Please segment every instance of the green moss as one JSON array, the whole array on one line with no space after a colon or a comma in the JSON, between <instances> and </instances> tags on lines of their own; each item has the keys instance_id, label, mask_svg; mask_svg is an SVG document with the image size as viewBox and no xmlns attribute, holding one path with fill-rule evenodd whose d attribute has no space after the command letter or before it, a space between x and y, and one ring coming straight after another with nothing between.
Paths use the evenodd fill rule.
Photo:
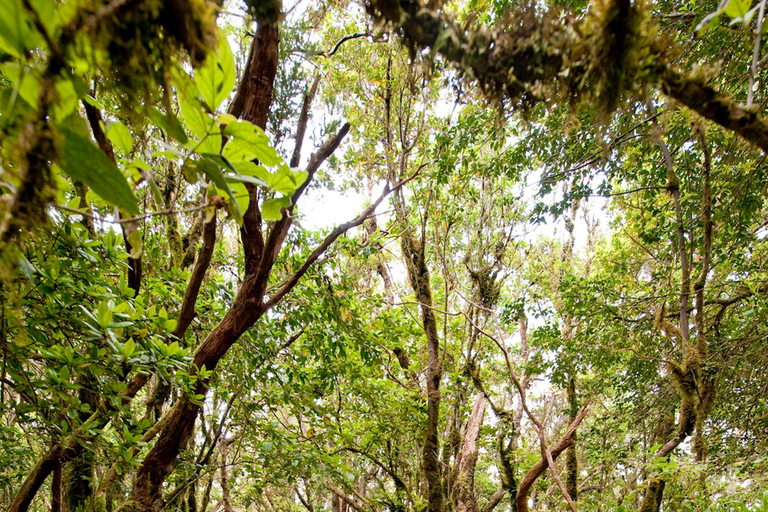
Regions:
<instances>
[{"instance_id":1,"label":"green moss","mask_svg":"<svg viewBox=\"0 0 768 512\"><path fill-rule=\"evenodd\" d=\"M202 64L211 48L216 48L218 29L216 22L219 4L210 0L151 0L134 4L130 8L118 9L109 15L98 17L77 35L76 54L99 68L105 80L102 85L119 93L118 97L134 105L159 102L167 85L168 70L180 59L187 59L194 67ZM93 13L104 7L101 2L96 2L84 12Z\"/></svg>"}]
</instances>

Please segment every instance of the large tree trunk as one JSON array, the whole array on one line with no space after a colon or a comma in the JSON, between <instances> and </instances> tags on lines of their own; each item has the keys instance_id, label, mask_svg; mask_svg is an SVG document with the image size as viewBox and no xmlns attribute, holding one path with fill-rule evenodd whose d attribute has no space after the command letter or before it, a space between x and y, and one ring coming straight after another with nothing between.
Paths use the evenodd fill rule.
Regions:
<instances>
[{"instance_id":1,"label":"large tree trunk","mask_svg":"<svg viewBox=\"0 0 768 512\"><path fill-rule=\"evenodd\" d=\"M261 218L257 201L252 200L245 214L241 233L246 261L246 277L229 311L221 322L201 345L195 355L193 368L205 368L209 371L214 370L221 359L240 336L260 318L264 310L262 301L271 265L261 265L264 247L261 232ZM163 482L168 475L180 451L182 445L191 435L201 404L182 397L168 413L170 417L137 473L137 477L131 497L122 508L123 512L150 510L160 495ZM259 22L252 46L243 82L229 111L238 117L242 116L264 130L269 110L278 61L278 28L276 24ZM194 394L207 395L208 378L199 380Z\"/></svg>"}]
</instances>

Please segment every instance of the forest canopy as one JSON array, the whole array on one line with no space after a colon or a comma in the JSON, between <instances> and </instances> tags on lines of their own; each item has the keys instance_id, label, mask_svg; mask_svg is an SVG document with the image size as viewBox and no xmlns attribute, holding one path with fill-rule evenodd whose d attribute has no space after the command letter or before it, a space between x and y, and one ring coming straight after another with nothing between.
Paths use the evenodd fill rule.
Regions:
<instances>
[{"instance_id":1,"label":"forest canopy","mask_svg":"<svg viewBox=\"0 0 768 512\"><path fill-rule=\"evenodd\" d=\"M12 512L284 512L768 511L768 168L767 54L763 45L767 0L541 0L263 0L0 0L0 509Z\"/></svg>"}]
</instances>

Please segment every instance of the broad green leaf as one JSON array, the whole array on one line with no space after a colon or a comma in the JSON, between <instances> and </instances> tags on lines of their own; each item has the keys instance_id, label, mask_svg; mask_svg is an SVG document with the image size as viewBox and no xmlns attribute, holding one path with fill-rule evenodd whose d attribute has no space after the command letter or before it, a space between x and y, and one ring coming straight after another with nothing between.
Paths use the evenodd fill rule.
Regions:
<instances>
[{"instance_id":1,"label":"broad green leaf","mask_svg":"<svg viewBox=\"0 0 768 512\"><path fill-rule=\"evenodd\" d=\"M182 119L186 125L199 140L207 135L213 126L214 120L205 112L200 103L196 100L181 96L179 103L181 108Z\"/></svg>"},{"instance_id":2,"label":"broad green leaf","mask_svg":"<svg viewBox=\"0 0 768 512\"><path fill-rule=\"evenodd\" d=\"M134 223L126 224L126 237L127 241L130 245L130 258L137 258L141 257L143 250L143 235L142 231L138 229Z\"/></svg>"},{"instance_id":3,"label":"broad green leaf","mask_svg":"<svg viewBox=\"0 0 768 512\"><path fill-rule=\"evenodd\" d=\"M199 154L214 154L218 153L221 149L222 145L222 137L218 132L207 135L200 143L195 146L195 152Z\"/></svg>"},{"instance_id":4,"label":"broad green leaf","mask_svg":"<svg viewBox=\"0 0 768 512\"><path fill-rule=\"evenodd\" d=\"M235 67L234 58L225 35L222 34L215 53L210 52L202 66L195 72L195 82L204 101L213 113L229 95L235 83Z\"/></svg>"},{"instance_id":5,"label":"broad green leaf","mask_svg":"<svg viewBox=\"0 0 768 512\"><path fill-rule=\"evenodd\" d=\"M230 123L224 128L223 133L230 139L221 153L229 160L234 163L248 161L257 159L263 164L270 167L280 164L282 160L275 150L269 143L268 138L262 129L247 121L237 121L239 122Z\"/></svg>"},{"instance_id":6,"label":"broad green leaf","mask_svg":"<svg viewBox=\"0 0 768 512\"><path fill-rule=\"evenodd\" d=\"M306 171L295 171L291 170L286 166L281 166L275 173L271 173L272 179L267 183L271 188L285 195L292 195L300 185L302 185L306 180L308 175Z\"/></svg>"},{"instance_id":7,"label":"broad green leaf","mask_svg":"<svg viewBox=\"0 0 768 512\"><path fill-rule=\"evenodd\" d=\"M250 161L233 164L237 171L242 176L232 178L241 181L255 184L265 186L282 194L288 196L293 194L299 186L305 182L308 176L307 171L298 171L290 169L287 165L280 166L275 172L271 172L261 165L258 165ZM246 176L255 178L255 180L244 179Z\"/></svg>"},{"instance_id":8,"label":"broad green leaf","mask_svg":"<svg viewBox=\"0 0 768 512\"><path fill-rule=\"evenodd\" d=\"M180 347L178 343L179 342L174 341L174 342L167 346L167 350L166 353L168 357L171 357L180 351Z\"/></svg>"},{"instance_id":9,"label":"broad green leaf","mask_svg":"<svg viewBox=\"0 0 768 512\"><path fill-rule=\"evenodd\" d=\"M250 200L249 193L246 187L241 183L231 183L230 186L234 196L234 199L240 212L245 212L249 206Z\"/></svg>"},{"instance_id":10,"label":"broad green leaf","mask_svg":"<svg viewBox=\"0 0 768 512\"><path fill-rule=\"evenodd\" d=\"M122 150L125 155L129 154L133 147L133 140L129 129L124 124L119 121L112 121L106 124L106 135L113 144Z\"/></svg>"},{"instance_id":11,"label":"broad green leaf","mask_svg":"<svg viewBox=\"0 0 768 512\"><path fill-rule=\"evenodd\" d=\"M113 314L108 303L106 302L101 302L97 309L97 313L96 317L99 324L102 328L107 328L110 324L112 322Z\"/></svg>"},{"instance_id":12,"label":"broad green leaf","mask_svg":"<svg viewBox=\"0 0 768 512\"><path fill-rule=\"evenodd\" d=\"M166 330L171 333L176 329L177 325L177 320L173 319L170 319L166 321L164 325Z\"/></svg>"},{"instance_id":13,"label":"broad green leaf","mask_svg":"<svg viewBox=\"0 0 768 512\"><path fill-rule=\"evenodd\" d=\"M72 80L59 80L55 85L56 95L58 100L54 106L53 111L53 119L58 122L70 116L75 110L78 104L78 95Z\"/></svg>"},{"instance_id":14,"label":"broad green leaf","mask_svg":"<svg viewBox=\"0 0 768 512\"><path fill-rule=\"evenodd\" d=\"M33 108L37 107L39 92L39 77L38 72L27 66L23 66L16 62L8 62L0 64L0 71L3 77L12 82L17 90L19 96Z\"/></svg>"},{"instance_id":15,"label":"broad green leaf","mask_svg":"<svg viewBox=\"0 0 768 512\"><path fill-rule=\"evenodd\" d=\"M742 18L746 15L750 8L751 4L751 0L730 0L724 10L725 14L732 18Z\"/></svg>"},{"instance_id":16,"label":"broad green leaf","mask_svg":"<svg viewBox=\"0 0 768 512\"><path fill-rule=\"evenodd\" d=\"M222 124L226 125L235 122L237 122L237 118L234 116L228 113L224 113L217 116L217 121Z\"/></svg>"},{"instance_id":17,"label":"broad green leaf","mask_svg":"<svg viewBox=\"0 0 768 512\"><path fill-rule=\"evenodd\" d=\"M290 197L282 197L265 201L262 205L262 216L265 220L272 221L279 221L282 217L281 209L290 206L291 202Z\"/></svg>"},{"instance_id":18,"label":"broad green leaf","mask_svg":"<svg viewBox=\"0 0 768 512\"><path fill-rule=\"evenodd\" d=\"M41 21L49 33L53 34L59 25L58 13L60 13L60 6L56 4L56 0L30 0L30 4Z\"/></svg>"},{"instance_id":19,"label":"broad green leaf","mask_svg":"<svg viewBox=\"0 0 768 512\"><path fill-rule=\"evenodd\" d=\"M62 128L61 132L64 138L62 148L60 165L63 171L72 178L84 183L105 200L123 209L129 213L135 215L140 214L136 199L131 188L126 179L119 170L100 149L89 140L71 131L67 128Z\"/></svg>"},{"instance_id":20,"label":"broad green leaf","mask_svg":"<svg viewBox=\"0 0 768 512\"><path fill-rule=\"evenodd\" d=\"M39 45L42 41L42 37L25 11L21 0L0 0L0 38L5 44L1 46L16 57L22 58L26 53Z\"/></svg>"},{"instance_id":21,"label":"broad green leaf","mask_svg":"<svg viewBox=\"0 0 768 512\"><path fill-rule=\"evenodd\" d=\"M254 177L246 175L237 174L233 175L229 174L225 176L229 183L246 183L254 185L268 188L267 184L264 180Z\"/></svg>"},{"instance_id":22,"label":"broad green leaf","mask_svg":"<svg viewBox=\"0 0 768 512\"><path fill-rule=\"evenodd\" d=\"M129 338L125 343L123 347L123 354L126 358L130 358L133 354L135 351L136 346L134 341L133 338Z\"/></svg>"},{"instance_id":23,"label":"broad green leaf","mask_svg":"<svg viewBox=\"0 0 768 512\"><path fill-rule=\"evenodd\" d=\"M98 109L103 109L104 107L101 103L92 96L89 94L85 94L84 99L89 105L93 106Z\"/></svg>"},{"instance_id":24,"label":"broad green leaf","mask_svg":"<svg viewBox=\"0 0 768 512\"><path fill-rule=\"evenodd\" d=\"M38 271L27 258L21 253L18 258L17 262L19 269L27 278L30 282L34 282L34 274Z\"/></svg>"},{"instance_id":25,"label":"broad green leaf","mask_svg":"<svg viewBox=\"0 0 768 512\"><path fill-rule=\"evenodd\" d=\"M19 96L27 102L32 108L37 108L39 93L39 79L36 73L32 72L24 73L24 75L19 86Z\"/></svg>"},{"instance_id":26,"label":"broad green leaf","mask_svg":"<svg viewBox=\"0 0 768 512\"><path fill-rule=\"evenodd\" d=\"M164 197L155 179L150 166L146 163L140 160L135 160L126 165L126 169L135 169L141 177L143 179L149 184L150 190L155 201L160 206L164 204Z\"/></svg>"}]
</instances>

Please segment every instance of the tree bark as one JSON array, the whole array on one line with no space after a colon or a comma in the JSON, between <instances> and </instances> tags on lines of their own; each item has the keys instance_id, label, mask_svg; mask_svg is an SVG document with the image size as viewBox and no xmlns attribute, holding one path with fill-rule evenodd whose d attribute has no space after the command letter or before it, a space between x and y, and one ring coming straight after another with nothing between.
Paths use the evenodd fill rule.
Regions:
<instances>
[{"instance_id":1,"label":"tree bark","mask_svg":"<svg viewBox=\"0 0 768 512\"><path fill-rule=\"evenodd\" d=\"M195 355L191 373L196 373L204 366L207 371L213 371L221 359L241 335L257 321L264 312L263 298L271 265L263 265L264 243L261 228L262 222L258 202L252 198L244 215L241 233L245 259L245 279L230 309L220 323L199 347ZM131 497L122 508L123 512L150 510L160 495L163 483L180 451L182 445L191 435L201 403L182 398L168 411L169 419L138 471ZM228 111L237 117L241 117L264 129L266 124L272 98L274 79L277 71L279 38L278 27L275 23L259 22L256 34L253 40L243 81ZM200 378L194 391L196 395L207 395L208 378ZM251 186L248 193L255 195L258 189Z\"/></svg>"},{"instance_id":2,"label":"tree bark","mask_svg":"<svg viewBox=\"0 0 768 512\"><path fill-rule=\"evenodd\" d=\"M62 490L61 486L62 480L62 471L60 466L53 470L51 486L51 512L61 512L62 508Z\"/></svg>"},{"instance_id":3,"label":"tree bark","mask_svg":"<svg viewBox=\"0 0 768 512\"><path fill-rule=\"evenodd\" d=\"M575 502L578 498L578 460L576 451L577 441L577 432L574 432L573 437L574 444L567 449L566 456L566 487L571 498ZM571 374L568 381L567 394L569 409L569 424L574 421L578 413L578 404L576 394L576 383L575 376Z\"/></svg>"},{"instance_id":4,"label":"tree bark","mask_svg":"<svg viewBox=\"0 0 768 512\"><path fill-rule=\"evenodd\" d=\"M479 508L474 490L474 482L475 468L479 453L478 440L481 426L482 426L487 399L483 393L478 393L466 426L457 462L457 474L454 481L453 494L456 512L479 512Z\"/></svg>"},{"instance_id":5,"label":"tree bark","mask_svg":"<svg viewBox=\"0 0 768 512\"><path fill-rule=\"evenodd\" d=\"M528 493L535 482L547 469L549 465L547 459L543 457L542 460L530 469L523 478L519 485L515 503L516 503L516 512L528 512ZM575 443L573 436L577 428L587 413L588 409L586 406L569 426L560 442L555 447L551 449L551 456L554 462L562 452Z\"/></svg>"},{"instance_id":6,"label":"tree bark","mask_svg":"<svg viewBox=\"0 0 768 512\"><path fill-rule=\"evenodd\" d=\"M427 483L427 512L443 512L444 493L440 469L438 436L440 401L440 383L442 376L442 365L439 352L440 343L438 338L436 318L433 309L430 279L430 274L426 264L425 251L422 240L417 239L412 233L407 232L402 235L402 248L407 264L407 270L411 286L421 307L423 328L427 338L428 364L426 372L427 390L428 420L422 454L422 464Z\"/></svg>"},{"instance_id":7,"label":"tree bark","mask_svg":"<svg viewBox=\"0 0 768 512\"><path fill-rule=\"evenodd\" d=\"M538 84L550 84L559 79L566 72L579 72L568 67L575 59L564 58L572 48L590 43L582 37L574 37L570 34L580 33L579 26L570 25L561 35L567 46L556 53L548 52L536 41L519 37L513 29L497 31L485 30L467 31L447 14L424 6L416 0L367 0L367 11L376 19L393 23L411 45L418 48L432 48L480 83L484 90L496 96L503 94L515 99L525 95L526 87ZM687 76L675 69L659 55L659 62L651 73L645 72L643 78L651 85L706 118L739 135L756 146L768 152L768 123L754 111L746 109L732 98L714 89L698 76ZM648 47L668 45L652 39L633 42ZM624 56L620 53L610 61L620 61ZM539 100L525 96L530 102Z\"/></svg>"}]
</instances>

